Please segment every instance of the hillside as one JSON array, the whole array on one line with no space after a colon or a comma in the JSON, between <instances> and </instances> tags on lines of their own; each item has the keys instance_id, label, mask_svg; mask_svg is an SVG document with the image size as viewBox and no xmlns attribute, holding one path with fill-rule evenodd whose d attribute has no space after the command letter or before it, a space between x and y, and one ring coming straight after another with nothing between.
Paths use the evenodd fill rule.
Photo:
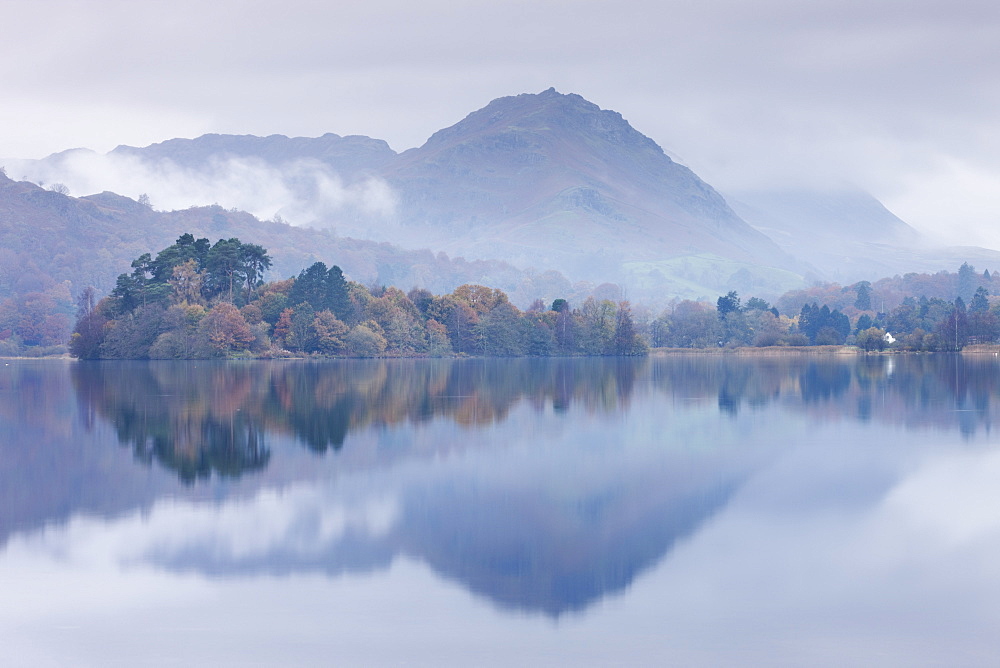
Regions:
<instances>
[{"instance_id":1,"label":"hillside","mask_svg":"<svg viewBox=\"0 0 1000 668\"><path fill-rule=\"evenodd\" d=\"M637 289L645 282L680 293L718 290L728 286L734 273L744 267L775 291L797 281L795 262L766 237L741 220L714 189L685 167L672 161L654 141L635 130L616 112L604 110L576 95L562 95L551 89L540 94L500 98L451 127L435 133L422 147L402 153L382 174L399 197L399 220L406 238L423 239L432 246L476 257L497 256L523 266L553 267L594 280L611 277Z\"/></svg>"},{"instance_id":2,"label":"hillside","mask_svg":"<svg viewBox=\"0 0 1000 668\"><path fill-rule=\"evenodd\" d=\"M846 283L912 272L933 272L954 268L965 262L993 266L1000 264L1000 253L988 249L968 247L941 248L933 246L916 230L891 212L871 195L858 189L842 188L824 191L808 190L779 190L727 193L727 199L742 218L772 239L787 252L812 265L819 279Z\"/></svg>"},{"instance_id":3,"label":"hillside","mask_svg":"<svg viewBox=\"0 0 1000 668\"><path fill-rule=\"evenodd\" d=\"M442 294L464 283L483 283L503 289L522 306L536 298L550 299L574 295L574 288L565 277L555 272L530 274L498 261L468 261L426 251L409 251L390 244L338 237L331 232L260 220L244 212L228 211L218 206L200 207L162 213L112 192L77 198L46 190L31 183L13 181L0 173L0 341L20 332L24 314L36 308L40 319L46 312L62 316L49 324L50 333L37 335L49 345L66 340L75 300L81 289L91 284L103 295L113 287L118 274L130 271L131 260L146 252L154 253L187 232L213 240L236 237L266 247L275 262L268 278L277 279L292 276L317 260L340 266L348 278L365 284L376 283L398 286L405 290L417 285Z\"/></svg>"}]
</instances>

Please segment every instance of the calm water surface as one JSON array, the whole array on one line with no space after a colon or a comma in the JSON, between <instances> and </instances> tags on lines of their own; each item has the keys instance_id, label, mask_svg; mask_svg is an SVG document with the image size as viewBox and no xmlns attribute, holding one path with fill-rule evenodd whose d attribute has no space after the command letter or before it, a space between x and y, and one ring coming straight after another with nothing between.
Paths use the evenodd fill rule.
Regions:
<instances>
[{"instance_id":1,"label":"calm water surface","mask_svg":"<svg viewBox=\"0 0 1000 668\"><path fill-rule=\"evenodd\" d=\"M187 665L790 665L996 665L1000 644L1000 445L994 427L1000 400L1000 360L942 355L886 358L570 360L98 363L6 360L0 366L0 664L30 666Z\"/></svg>"}]
</instances>

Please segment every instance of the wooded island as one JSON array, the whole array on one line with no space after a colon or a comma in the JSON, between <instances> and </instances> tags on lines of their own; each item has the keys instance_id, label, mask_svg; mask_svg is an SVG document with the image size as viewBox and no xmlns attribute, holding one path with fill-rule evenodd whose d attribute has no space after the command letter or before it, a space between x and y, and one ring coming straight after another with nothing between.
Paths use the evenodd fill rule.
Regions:
<instances>
[{"instance_id":1,"label":"wooded island","mask_svg":"<svg viewBox=\"0 0 1000 668\"><path fill-rule=\"evenodd\" d=\"M262 276L271 264L265 248L236 239L220 240L215 244L187 233L154 257L147 253L132 262L133 273L120 275L111 294L98 302L89 287L80 298L78 319L70 341L70 354L83 359L174 359L231 357L342 356L350 357L479 355L483 356L642 355L647 345L635 330L629 303L590 298L577 310L560 298L548 307L538 300L523 312L510 302L505 292L479 285L462 285L449 294L438 296L417 287L407 294L395 287L368 287L346 280L340 268L316 262L293 278L264 284Z\"/></svg>"}]
</instances>

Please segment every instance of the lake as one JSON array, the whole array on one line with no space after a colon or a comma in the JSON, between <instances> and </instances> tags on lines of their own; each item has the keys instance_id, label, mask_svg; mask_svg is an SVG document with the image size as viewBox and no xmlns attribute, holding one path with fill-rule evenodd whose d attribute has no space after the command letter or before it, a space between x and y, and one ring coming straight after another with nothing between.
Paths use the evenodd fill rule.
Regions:
<instances>
[{"instance_id":1,"label":"lake","mask_svg":"<svg viewBox=\"0 0 1000 668\"><path fill-rule=\"evenodd\" d=\"M841 666L996 665L1000 642L1000 435L993 431L1000 403L1000 360L992 356L741 357L691 356L638 359L387 360L208 362L88 362L0 360L0 664L31 666L289 665L344 666L682 665Z\"/></svg>"}]
</instances>

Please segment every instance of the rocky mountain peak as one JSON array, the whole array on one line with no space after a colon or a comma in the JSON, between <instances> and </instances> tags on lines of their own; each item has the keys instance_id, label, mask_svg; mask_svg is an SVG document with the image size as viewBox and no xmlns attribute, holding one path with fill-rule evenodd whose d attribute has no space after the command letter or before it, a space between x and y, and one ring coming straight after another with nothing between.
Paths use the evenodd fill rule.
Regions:
<instances>
[{"instance_id":1,"label":"rocky mountain peak","mask_svg":"<svg viewBox=\"0 0 1000 668\"><path fill-rule=\"evenodd\" d=\"M435 133L425 144L425 148L440 148L466 137L514 131L529 134L537 134L586 136L590 141L599 140L626 150L645 149L659 156L666 157L661 148L652 140L636 130L617 112L604 109L576 94L562 94L551 88L539 93L497 98L481 109L471 113L459 123Z\"/></svg>"}]
</instances>

